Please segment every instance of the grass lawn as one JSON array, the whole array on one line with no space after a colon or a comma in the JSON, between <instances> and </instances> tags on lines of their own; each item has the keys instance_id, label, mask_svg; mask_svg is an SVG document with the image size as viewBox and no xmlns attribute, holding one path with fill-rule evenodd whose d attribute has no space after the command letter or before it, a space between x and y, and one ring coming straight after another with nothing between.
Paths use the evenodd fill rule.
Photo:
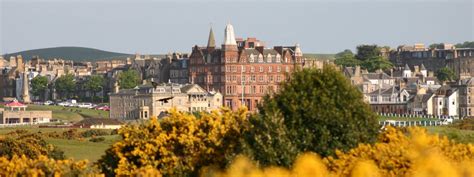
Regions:
<instances>
[{"instance_id":1,"label":"grass lawn","mask_svg":"<svg viewBox=\"0 0 474 177\"><path fill-rule=\"evenodd\" d=\"M107 136L102 136L106 138L106 140L102 142L91 142L87 139L81 140L75 140L59 139L47 138L46 140L47 142L56 146L65 152L66 158L71 158L77 160L83 160L87 159L90 162L95 162L100 159L103 154L105 154L105 150L109 148L113 143L121 138L117 135L109 135Z\"/></svg>"},{"instance_id":2,"label":"grass lawn","mask_svg":"<svg viewBox=\"0 0 474 177\"><path fill-rule=\"evenodd\" d=\"M100 110L81 108L55 106L37 105L29 104L27 110L51 110L53 114L53 118L56 119L75 122L82 120L84 118L109 118L109 112Z\"/></svg>"},{"instance_id":3,"label":"grass lawn","mask_svg":"<svg viewBox=\"0 0 474 177\"><path fill-rule=\"evenodd\" d=\"M81 140L70 140L66 139L46 138L45 139L48 143L52 144L63 150L67 158L71 158L77 160L83 160L87 159L90 162L96 162L114 142L120 140L120 135L108 135L106 136L101 136L105 138L105 141L99 142L90 142L88 138ZM37 126L21 126L17 127L12 127L0 128L0 135L20 129L26 130L32 133L40 132L45 133L52 132L56 132L60 133L68 130L68 128L40 128ZM80 132L85 131L90 129L79 129ZM109 133L113 130L107 130Z\"/></svg>"},{"instance_id":4,"label":"grass lawn","mask_svg":"<svg viewBox=\"0 0 474 177\"><path fill-rule=\"evenodd\" d=\"M436 127L425 127L428 131L429 132L434 134L438 134L442 136L446 136L450 139L457 141L455 142L464 143L473 143L474 145L474 130L463 130L448 126L438 126Z\"/></svg>"}]
</instances>

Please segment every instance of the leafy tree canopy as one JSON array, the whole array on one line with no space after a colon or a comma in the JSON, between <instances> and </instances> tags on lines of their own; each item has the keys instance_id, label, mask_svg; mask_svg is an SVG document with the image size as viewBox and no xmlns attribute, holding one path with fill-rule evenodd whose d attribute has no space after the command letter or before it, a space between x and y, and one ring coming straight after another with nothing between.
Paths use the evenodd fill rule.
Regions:
<instances>
[{"instance_id":1,"label":"leafy tree canopy","mask_svg":"<svg viewBox=\"0 0 474 177\"><path fill-rule=\"evenodd\" d=\"M474 41L465 41L464 43L460 43L455 45L457 49L458 48L474 48Z\"/></svg>"},{"instance_id":2,"label":"leafy tree canopy","mask_svg":"<svg viewBox=\"0 0 474 177\"><path fill-rule=\"evenodd\" d=\"M33 95L38 96L42 96L40 95L44 94L44 93L48 86L48 81L47 77L43 76L37 76L31 80L31 84L32 90Z\"/></svg>"},{"instance_id":3,"label":"leafy tree canopy","mask_svg":"<svg viewBox=\"0 0 474 177\"><path fill-rule=\"evenodd\" d=\"M68 96L75 91L76 85L76 83L72 74L66 74L56 79L55 83L55 87L58 92L62 95L66 95Z\"/></svg>"},{"instance_id":4,"label":"leafy tree canopy","mask_svg":"<svg viewBox=\"0 0 474 177\"><path fill-rule=\"evenodd\" d=\"M130 89L136 87L140 82L140 77L138 72L134 70L128 70L119 74L119 82L120 88L125 89Z\"/></svg>"},{"instance_id":5,"label":"leafy tree canopy","mask_svg":"<svg viewBox=\"0 0 474 177\"><path fill-rule=\"evenodd\" d=\"M451 68L445 67L441 68L436 72L436 77L437 77L439 81L444 82L448 81L452 81L456 79L456 76L454 72Z\"/></svg>"},{"instance_id":6,"label":"leafy tree canopy","mask_svg":"<svg viewBox=\"0 0 474 177\"><path fill-rule=\"evenodd\" d=\"M86 81L85 86L87 89L96 92L101 91L103 87L105 81L103 77L98 75L93 75Z\"/></svg>"},{"instance_id":7,"label":"leafy tree canopy","mask_svg":"<svg viewBox=\"0 0 474 177\"><path fill-rule=\"evenodd\" d=\"M377 136L378 128L377 117L363 100L361 92L351 85L341 73L333 67L327 66L321 70L313 69L305 69L293 73L291 79L281 85L281 90L273 95L265 97L257 115L251 118L249 131L245 135L246 153L263 165L278 165L289 166L299 153L311 151L325 156L334 154L336 149L345 151L356 146L360 143L373 142Z\"/></svg>"},{"instance_id":8,"label":"leafy tree canopy","mask_svg":"<svg viewBox=\"0 0 474 177\"><path fill-rule=\"evenodd\" d=\"M376 57L371 58L362 63L363 68L367 69L369 72L373 72L379 69L384 70L385 70L389 69L393 67L393 64L385 58L384 58L380 56L376 56Z\"/></svg>"},{"instance_id":9,"label":"leafy tree canopy","mask_svg":"<svg viewBox=\"0 0 474 177\"><path fill-rule=\"evenodd\" d=\"M380 56L380 47L379 47L376 45L360 45L358 46L357 47L357 53L355 56L356 59L363 61L370 60L368 59L374 58Z\"/></svg>"}]
</instances>

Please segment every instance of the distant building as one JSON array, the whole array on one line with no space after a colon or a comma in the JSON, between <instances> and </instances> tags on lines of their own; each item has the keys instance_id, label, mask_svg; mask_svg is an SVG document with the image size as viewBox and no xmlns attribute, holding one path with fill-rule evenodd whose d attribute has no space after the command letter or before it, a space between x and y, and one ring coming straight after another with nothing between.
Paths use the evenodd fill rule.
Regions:
<instances>
[{"instance_id":1,"label":"distant building","mask_svg":"<svg viewBox=\"0 0 474 177\"><path fill-rule=\"evenodd\" d=\"M224 96L224 105L233 109L246 105L250 111L255 111L258 104L264 95L279 90L279 83L287 79L288 74L303 66L303 55L299 45L283 47L284 46L276 46L272 48L265 48L264 43L254 38L249 38L246 40L235 38L234 30L232 25L228 24L225 30L224 42L221 48L217 48L212 29L210 30L207 47L202 47L194 46L191 54L189 58L189 82L197 84L208 91L216 90L221 92Z\"/></svg>"},{"instance_id":2,"label":"distant building","mask_svg":"<svg viewBox=\"0 0 474 177\"><path fill-rule=\"evenodd\" d=\"M110 93L110 117L114 118L131 120L136 119L148 119L153 116L157 117L161 114L166 113L170 108L175 108L179 111L187 112L210 111L222 107L222 94L213 91L209 92L195 84L189 84L185 85L177 84L161 84L157 85L149 84L144 84L132 89L125 89L119 90L116 87L114 93Z\"/></svg>"},{"instance_id":3,"label":"distant building","mask_svg":"<svg viewBox=\"0 0 474 177\"><path fill-rule=\"evenodd\" d=\"M4 109L0 109L0 114L1 120L0 124L28 124L49 123L52 118L52 111L27 111L27 105L21 103L16 100L15 100L11 102L7 104L6 104Z\"/></svg>"},{"instance_id":4,"label":"distant building","mask_svg":"<svg viewBox=\"0 0 474 177\"><path fill-rule=\"evenodd\" d=\"M391 51L389 57L390 61L395 64L396 67L403 67L407 64L409 67L418 66L424 64L427 70L436 71L441 68L447 66L455 71L456 75L461 79L469 78L470 77L474 77L474 48L457 48L451 44L444 44L435 48L427 48L422 44L416 44L413 46L403 45L399 46L396 50Z\"/></svg>"}]
</instances>

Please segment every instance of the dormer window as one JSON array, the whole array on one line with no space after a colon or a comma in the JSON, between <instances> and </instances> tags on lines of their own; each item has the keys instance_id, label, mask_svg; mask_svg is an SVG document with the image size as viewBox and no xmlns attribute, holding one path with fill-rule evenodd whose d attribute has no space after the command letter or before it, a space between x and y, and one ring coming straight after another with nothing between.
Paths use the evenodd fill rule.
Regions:
<instances>
[{"instance_id":1,"label":"dormer window","mask_svg":"<svg viewBox=\"0 0 474 177\"><path fill-rule=\"evenodd\" d=\"M250 56L249 62L253 63L254 61L255 63L255 57L252 53Z\"/></svg>"},{"instance_id":2,"label":"dormer window","mask_svg":"<svg viewBox=\"0 0 474 177\"><path fill-rule=\"evenodd\" d=\"M276 62L279 63L281 62L281 57L278 53L276 56Z\"/></svg>"},{"instance_id":3,"label":"dormer window","mask_svg":"<svg viewBox=\"0 0 474 177\"><path fill-rule=\"evenodd\" d=\"M263 62L263 56L264 55L260 54L258 56L258 62L261 63Z\"/></svg>"},{"instance_id":4,"label":"dormer window","mask_svg":"<svg viewBox=\"0 0 474 177\"><path fill-rule=\"evenodd\" d=\"M272 56L273 55L269 54L267 56L267 63L271 63L272 61Z\"/></svg>"}]
</instances>

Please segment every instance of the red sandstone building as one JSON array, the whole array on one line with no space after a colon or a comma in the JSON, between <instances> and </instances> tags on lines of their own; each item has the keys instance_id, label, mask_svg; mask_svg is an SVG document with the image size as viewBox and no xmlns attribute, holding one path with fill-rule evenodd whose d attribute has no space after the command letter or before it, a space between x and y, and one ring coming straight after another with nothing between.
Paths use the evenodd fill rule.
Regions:
<instances>
[{"instance_id":1,"label":"red sandstone building","mask_svg":"<svg viewBox=\"0 0 474 177\"><path fill-rule=\"evenodd\" d=\"M225 38L224 43L221 48L216 48L214 36L212 29L210 31L207 47L193 47L192 52L189 58L189 78L191 83L197 84L209 91L220 91L224 96L224 105L233 109L237 108L244 105L248 107L250 111L255 111L257 104L265 94L278 90L278 83L287 79L287 73L291 72L295 69L301 67L303 63L303 59L301 50L298 45L288 47L276 46L273 49L265 48L264 43L254 38L249 38L246 40L235 38L233 26L228 24L225 30Z\"/></svg>"}]
</instances>

